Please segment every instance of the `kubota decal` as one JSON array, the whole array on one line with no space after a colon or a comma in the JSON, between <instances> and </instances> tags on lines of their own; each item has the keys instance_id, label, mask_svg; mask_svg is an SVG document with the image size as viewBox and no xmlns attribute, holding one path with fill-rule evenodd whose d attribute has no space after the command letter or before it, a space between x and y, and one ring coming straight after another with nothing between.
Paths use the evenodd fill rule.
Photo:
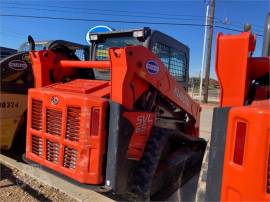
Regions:
<instances>
[{"instance_id":1,"label":"kubota decal","mask_svg":"<svg viewBox=\"0 0 270 202\"><path fill-rule=\"evenodd\" d=\"M158 73L160 68L159 69L159 65L153 60L148 60L145 65L145 67L149 74L154 75Z\"/></svg>"},{"instance_id":2,"label":"kubota decal","mask_svg":"<svg viewBox=\"0 0 270 202\"><path fill-rule=\"evenodd\" d=\"M25 61L19 60L13 60L8 63L8 67L14 70L19 71L25 70L27 67L27 63Z\"/></svg>"}]
</instances>

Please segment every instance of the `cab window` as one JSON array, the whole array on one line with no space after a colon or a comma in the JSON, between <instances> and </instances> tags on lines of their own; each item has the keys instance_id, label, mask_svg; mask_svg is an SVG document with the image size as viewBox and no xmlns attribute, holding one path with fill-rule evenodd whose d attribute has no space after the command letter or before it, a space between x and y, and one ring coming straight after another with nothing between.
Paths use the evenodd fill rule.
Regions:
<instances>
[{"instance_id":1,"label":"cab window","mask_svg":"<svg viewBox=\"0 0 270 202\"><path fill-rule=\"evenodd\" d=\"M169 47L165 45L160 43L157 43L153 46L152 51L152 52L156 54L161 60L165 65L168 69L169 66L170 58L170 49Z\"/></svg>"},{"instance_id":2,"label":"cab window","mask_svg":"<svg viewBox=\"0 0 270 202\"><path fill-rule=\"evenodd\" d=\"M108 49L111 47L123 47L133 45L143 45L141 44L143 43L136 39L138 38L130 37L118 37L114 38L108 38L103 42L99 42L96 47L95 61L96 60L101 61L105 60L109 60L109 58Z\"/></svg>"},{"instance_id":3,"label":"cab window","mask_svg":"<svg viewBox=\"0 0 270 202\"><path fill-rule=\"evenodd\" d=\"M48 43L46 42L42 43L36 43L35 46L35 50L37 51L44 50L45 49L45 45ZM18 52L28 51L26 52L30 51L30 47L29 43L25 43L23 46L18 49Z\"/></svg>"},{"instance_id":4,"label":"cab window","mask_svg":"<svg viewBox=\"0 0 270 202\"><path fill-rule=\"evenodd\" d=\"M86 53L84 49L77 49L75 50L75 54L80 60L84 61L87 60L86 55Z\"/></svg>"},{"instance_id":5,"label":"cab window","mask_svg":"<svg viewBox=\"0 0 270 202\"><path fill-rule=\"evenodd\" d=\"M141 43L137 38L131 37L115 37L113 38L106 38L106 40L102 42L98 42L96 45L95 58L95 60L100 61L104 61L109 60L109 56L108 49L111 47L124 47L134 45L142 45L142 41ZM96 79L99 80L110 80L110 70L94 69L93 69L95 76Z\"/></svg>"},{"instance_id":6,"label":"cab window","mask_svg":"<svg viewBox=\"0 0 270 202\"><path fill-rule=\"evenodd\" d=\"M168 69L171 75L175 77L177 81L183 82L184 80L185 82L187 66L187 61L185 53L183 53L183 52L168 46L161 43L155 43L155 44L152 48L152 52L156 54L161 60Z\"/></svg>"}]
</instances>

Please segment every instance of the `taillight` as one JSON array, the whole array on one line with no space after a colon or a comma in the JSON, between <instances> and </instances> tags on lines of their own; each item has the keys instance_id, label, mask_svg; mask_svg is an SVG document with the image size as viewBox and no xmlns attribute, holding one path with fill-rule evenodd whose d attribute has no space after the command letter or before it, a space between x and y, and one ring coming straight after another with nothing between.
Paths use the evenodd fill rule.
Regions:
<instances>
[{"instance_id":1,"label":"taillight","mask_svg":"<svg viewBox=\"0 0 270 202\"><path fill-rule=\"evenodd\" d=\"M98 135L99 125L100 109L98 108L93 108L91 114L91 129L90 134L96 136Z\"/></svg>"},{"instance_id":2,"label":"taillight","mask_svg":"<svg viewBox=\"0 0 270 202\"><path fill-rule=\"evenodd\" d=\"M234 151L234 155L233 159L234 163L241 165L243 164L244 149L245 143L246 132L247 124L244 122L237 122L236 131L235 144Z\"/></svg>"}]
</instances>

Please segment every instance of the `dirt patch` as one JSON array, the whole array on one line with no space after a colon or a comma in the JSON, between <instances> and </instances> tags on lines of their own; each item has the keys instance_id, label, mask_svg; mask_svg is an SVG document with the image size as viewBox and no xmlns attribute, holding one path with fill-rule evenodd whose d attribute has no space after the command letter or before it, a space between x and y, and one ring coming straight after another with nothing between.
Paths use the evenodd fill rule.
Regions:
<instances>
[{"instance_id":1,"label":"dirt patch","mask_svg":"<svg viewBox=\"0 0 270 202\"><path fill-rule=\"evenodd\" d=\"M24 174L18 170L9 168L2 164L0 164L1 177L0 178L0 201L19 201L23 202L42 201L58 201L73 202L77 201L56 189L42 183L41 183L34 179Z\"/></svg>"}]
</instances>

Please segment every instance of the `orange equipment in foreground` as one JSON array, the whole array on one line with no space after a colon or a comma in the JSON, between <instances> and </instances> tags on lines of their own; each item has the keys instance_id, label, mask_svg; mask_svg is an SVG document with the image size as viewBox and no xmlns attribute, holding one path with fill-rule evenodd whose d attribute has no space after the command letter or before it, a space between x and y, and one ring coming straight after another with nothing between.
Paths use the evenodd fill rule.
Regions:
<instances>
[{"instance_id":1,"label":"orange equipment in foreground","mask_svg":"<svg viewBox=\"0 0 270 202\"><path fill-rule=\"evenodd\" d=\"M251 56L255 48L255 36L248 32L244 32L237 35L226 35L218 34L216 44L216 72L221 85L221 93L220 108L216 108L214 112L212 132L208 168L205 198L198 200L213 201L270 201L270 104L269 100L270 92L269 84L270 70L270 56L256 58ZM268 35L270 33L268 24Z\"/></svg>"},{"instance_id":2,"label":"orange equipment in foreground","mask_svg":"<svg viewBox=\"0 0 270 202\"><path fill-rule=\"evenodd\" d=\"M143 200L163 191L172 184L181 182L178 177L189 171L200 164L206 143L198 137L200 106L191 99L185 90L170 73L158 57L145 47L139 46L129 46L129 47L109 49L109 61L77 61L59 60L52 51L32 51L30 55L34 71L36 87L29 90L28 103L27 146L26 158L83 183L105 185L118 194L132 193L133 197L138 197ZM87 79L78 79L63 83L53 83L50 78L51 72L62 70L68 68L106 68L111 70L110 81Z\"/></svg>"}]
</instances>

